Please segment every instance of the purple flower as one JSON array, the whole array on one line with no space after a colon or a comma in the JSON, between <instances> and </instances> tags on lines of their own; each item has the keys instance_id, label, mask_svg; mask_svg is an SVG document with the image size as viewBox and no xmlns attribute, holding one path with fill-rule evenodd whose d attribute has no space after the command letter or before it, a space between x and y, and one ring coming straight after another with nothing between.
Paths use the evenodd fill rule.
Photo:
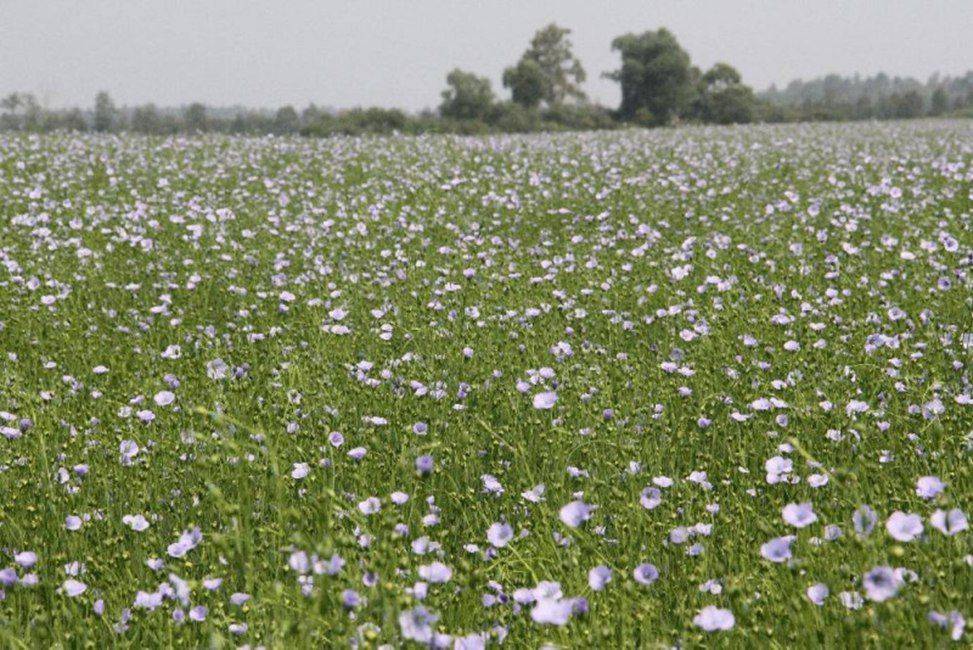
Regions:
<instances>
[{"instance_id":1,"label":"purple flower","mask_svg":"<svg viewBox=\"0 0 973 650\"><path fill-rule=\"evenodd\" d=\"M548 391L535 394L532 401L534 409L543 410L548 410L552 409L557 401L558 397L556 393L552 391Z\"/></svg>"},{"instance_id":2,"label":"purple flower","mask_svg":"<svg viewBox=\"0 0 973 650\"><path fill-rule=\"evenodd\" d=\"M930 520L931 525L948 536L952 536L968 529L969 527L967 518L964 512L959 508L955 508L948 511L938 509L931 515Z\"/></svg>"},{"instance_id":3,"label":"purple flower","mask_svg":"<svg viewBox=\"0 0 973 650\"><path fill-rule=\"evenodd\" d=\"M377 513L381 510L381 501L376 497L369 497L359 503L357 507L362 514L367 515L371 515Z\"/></svg>"},{"instance_id":4,"label":"purple flower","mask_svg":"<svg viewBox=\"0 0 973 650\"><path fill-rule=\"evenodd\" d=\"M343 606L349 609L353 609L357 607L361 604L361 597L357 592L351 589L346 589L342 591L342 602Z\"/></svg>"},{"instance_id":5,"label":"purple flower","mask_svg":"<svg viewBox=\"0 0 973 650\"><path fill-rule=\"evenodd\" d=\"M814 512L810 502L803 503L789 504L782 509L782 519L788 524L797 528L803 528L818 520L817 516Z\"/></svg>"},{"instance_id":6,"label":"purple flower","mask_svg":"<svg viewBox=\"0 0 973 650\"><path fill-rule=\"evenodd\" d=\"M202 539L202 534L199 528L195 528L183 532L177 541L169 545L166 552L172 557L179 558L184 556L191 550L195 548Z\"/></svg>"},{"instance_id":7,"label":"purple flower","mask_svg":"<svg viewBox=\"0 0 973 650\"><path fill-rule=\"evenodd\" d=\"M452 570L446 565L438 561L430 564L418 567L418 573L421 578L433 584L439 584L448 582L452 576Z\"/></svg>"},{"instance_id":8,"label":"purple flower","mask_svg":"<svg viewBox=\"0 0 973 650\"><path fill-rule=\"evenodd\" d=\"M693 622L696 626L708 632L725 630L729 630L733 628L735 624L735 618L732 612L727 609L723 609L713 606L708 606L700 610L698 614L694 617Z\"/></svg>"},{"instance_id":9,"label":"purple flower","mask_svg":"<svg viewBox=\"0 0 973 650\"><path fill-rule=\"evenodd\" d=\"M122 522L136 532L140 532L146 530L150 525L147 519L143 515L139 514L140 515L126 515L122 517Z\"/></svg>"},{"instance_id":10,"label":"purple flower","mask_svg":"<svg viewBox=\"0 0 973 650\"><path fill-rule=\"evenodd\" d=\"M894 511L886 521L886 529L890 536L894 539L901 542L910 542L917 538L923 531L923 526L922 519L919 515L898 511Z\"/></svg>"},{"instance_id":11,"label":"purple flower","mask_svg":"<svg viewBox=\"0 0 973 650\"><path fill-rule=\"evenodd\" d=\"M945 614L935 611L931 611L928 616L928 620L933 623L944 629L950 628L950 637L953 641L957 641L962 638L966 624L965 618L960 612L955 610Z\"/></svg>"},{"instance_id":12,"label":"purple flower","mask_svg":"<svg viewBox=\"0 0 973 650\"><path fill-rule=\"evenodd\" d=\"M62 584L62 590L67 596L73 598L78 596L85 592L87 588L87 584L74 579L67 579Z\"/></svg>"},{"instance_id":13,"label":"purple flower","mask_svg":"<svg viewBox=\"0 0 973 650\"><path fill-rule=\"evenodd\" d=\"M795 540L795 536L790 535L772 539L761 546L760 553L763 558L773 562L780 563L792 558L791 545Z\"/></svg>"},{"instance_id":14,"label":"purple flower","mask_svg":"<svg viewBox=\"0 0 973 650\"><path fill-rule=\"evenodd\" d=\"M506 546L513 536L513 529L509 524L497 522L491 525L487 531L487 539L492 546L499 548Z\"/></svg>"},{"instance_id":15,"label":"purple flower","mask_svg":"<svg viewBox=\"0 0 973 650\"><path fill-rule=\"evenodd\" d=\"M13 568L8 567L0 570L0 586L9 587L17 584L18 580L18 576L16 570Z\"/></svg>"},{"instance_id":16,"label":"purple flower","mask_svg":"<svg viewBox=\"0 0 973 650\"><path fill-rule=\"evenodd\" d=\"M595 591L600 591L604 589L610 581L612 577L612 573L611 569L604 565L600 565L591 569L588 574L588 583L590 588Z\"/></svg>"},{"instance_id":17,"label":"purple flower","mask_svg":"<svg viewBox=\"0 0 973 650\"><path fill-rule=\"evenodd\" d=\"M171 405L175 400L175 395L172 391L164 390L156 393L153 399L156 405L160 407Z\"/></svg>"},{"instance_id":18,"label":"purple flower","mask_svg":"<svg viewBox=\"0 0 973 650\"><path fill-rule=\"evenodd\" d=\"M429 644L433 639L434 632L431 626L438 620L438 616L431 613L422 606L418 606L412 609L404 611L399 614L398 620L402 636L406 639L415 641L425 644Z\"/></svg>"},{"instance_id":19,"label":"purple flower","mask_svg":"<svg viewBox=\"0 0 973 650\"><path fill-rule=\"evenodd\" d=\"M288 559L288 566L294 571L300 574L307 574L310 568L310 562L307 554L303 551L296 551L291 553Z\"/></svg>"},{"instance_id":20,"label":"purple flower","mask_svg":"<svg viewBox=\"0 0 973 650\"><path fill-rule=\"evenodd\" d=\"M234 592L230 597L230 603L236 606L241 606L247 602L251 597L250 595L242 592Z\"/></svg>"},{"instance_id":21,"label":"purple flower","mask_svg":"<svg viewBox=\"0 0 973 650\"><path fill-rule=\"evenodd\" d=\"M538 599L535 605L531 611L531 617L534 622L541 624L564 626L570 618L574 608L573 603L571 599L565 599L545 598L543 599Z\"/></svg>"},{"instance_id":22,"label":"purple flower","mask_svg":"<svg viewBox=\"0 0 973 650\"><path fill-rule=\"evenodd\" d=\"M937 476L923 476L918 479L916 485L916 495L925 499L933 499L945 489L945 485Z\"/></svg>"},{"instance_id":23,"label":"purple flower","mask_svg":"<svg viewBox=\"0 0 973 650\"><path fill-rule=\"evenodd\" d=\"M424 475L431 473L434 468L434 461L432 455L420 455L415 462L415 466L418 473Z\"/></svg>"},{"instance_id":24,"label":"purple flower","mask_svg":"<svg viewBox=\"0 0 973 650\"><path fill-rule=\"evenodd\" d=\"M562 507L559 512L559 519L566 525L575 529L590 518L595 507L585 503L581 500L575 500Z\"/></svg>"},{"instance_id":25,"label":"purple flower","mask_svg":"<svg viewBox=\"0 0 973 650\"><path fill-rule=\"evenodd\" d=\"M123 440L119 446L119 457L122 465L130 465L131 463L139 453L139 446L135 441L129 440Z\"/></svg>"},{"instance_id":26,"label":"purple flower","mask_svg":"<svg viewBox=\"0 0 973 650\"><path fill-rule=\"evenodd\" d=\"M482 634L471 634L466 636L456 638L454 643L453 650L485 650L486 646L486 636Z\"/></svg>"},{"instance_id":27,"label":"purple flower","mask_svg":"<svg viewBox=\"0 0 973 650\"><path fill-rule=\"evenodd\" d=\"M903 582L902 579L894 570L887 566L881 566L872 569L863 576L863 585L868 599L877 602L881 602L893 597L897 594Z\"/></svg>"},{"instance_id":28,"label":"purple flower","mask_svg":"<svg viewBox=\"0 0 973 650\"><path fill-rule=\"evenodd\" d=\"M814 604L818 606L823 605L824 601L828 596L830 592L828 586L822 583L817 583L812 585L806 590L806 594L809 600Z\"/></svg>"},{"instance_id":29,"label":"purple flower","mask_svg":"<svg viewBox=\"0 0 973 650\"><path fill-rule=\"evenodd\" d=\"M633 578L639 583L647 586L653 584L659 577L659 572L653 564L649 563L642 563L633 570Z\"/></svg>"},{"instance_id":30,"label":"purple flower","mask_svg":"<svg viewBox=\"0 0 973 650\"><path fill-rule=\"evenodd\" d=\"M228 375L229 371L229 367L222 359L218 358L208 362L206 365L206 372L208 377L213 380L218 380L225 379Z\"/></svg>"},{"instance_id":31,"label":"purple flower","mask_svg":"<svg viewBox=\"0 0 973 650\"><path fill-rule=\"evenodd\" d=\"M853 513L853 524L857 535L863 539L869 536L878 520L878 517L874 510L868 505L862 505Z\"/></svg>"},{"instance_id":32,"label":"purple flower","mask_svg":"<svg viewBox=\"0 0 973 650\"><path fill-rule=\"evenodd\" d=\"M660 505L662 500L662 495L661 490L653 486L648 486L641 491L640 502L643 508L649 509L653 509Z\"/></svg>"},{"instance_id":33,"label":"purple flower","mask_svg":"<svg viewBox=\"0 0 973 650\"><path fill-rule=\"evenodd\" d=\"M37 555L32 551L24 551L16 554L14 557L14 561L20 566L26 569L32 568L37 563Z\"/></svg>"},{"instance_id":34,"label":"purple flower","mask_svg":"<svg viewBox=\"0 0 973 650\"><path fill-rule=\"evenodd\" d=\"M134 602L133 607L143 609L154 610L162 604L163 596L161 592L152 592L138 591Z\"/></svg>"}]
</instances>

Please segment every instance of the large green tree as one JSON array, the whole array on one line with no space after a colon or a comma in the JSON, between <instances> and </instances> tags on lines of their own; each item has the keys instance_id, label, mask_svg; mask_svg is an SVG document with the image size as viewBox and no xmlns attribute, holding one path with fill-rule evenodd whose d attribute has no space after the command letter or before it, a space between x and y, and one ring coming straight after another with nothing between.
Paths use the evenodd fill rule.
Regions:
<instances>
[{"instance_id":1,"label":"large green tree","mask_svg":"<svg viewBox=\"0 0 973 650\"><path fill-rule=\"evenodd\" d=\"M484 119L489 115L494 103L494 95L489 79L459 69L455 69L447 75L447 89L442 92L442 102L439 109L442 116L454 119Z\"/></svg>"},{"instance_id":2,"label":"large green tree","mask_svg":"<svg viewBox=\"0 0 973 650\"><path fill-rule=\"evenodd\" d=\"M505 70L503 76L503 85L511 90L514 101L531 109L544 101L549 107L559 105L569 98L581 100L586 96L579 86L587 77L580 60L572 53L572 44L568 36L572 30L551 23L535 33L528 48L516 65Z\"/></svg>"},{"instance_id":3,"label":"large green tree","mask_svg":"<svg viewBox=\"0 0 973 650\"><path fill-rule=\"evenodd\" d=\"M522 58L517 65L506 69L503 74L503 85L511 90L513 102L527 108L535 108L544 100L546 80L540 66L535 60Z\"/></svg>"},{"instance_id":4,"label":"large green tree","mask_svg":"<svg viewBox=\"0 0 973 650\"><path fill-rule=\"evenodd\" d=\"M718 63L700 77L697 88L696 115L702 121L721 124L744 123L752 122L756 112L758 101L752 89L743 83L740 73L727 63Z\"/></svg>"},{"instance_id":5,"label":"large green tree","mask_svg":"<svg viewBox=\"0 0 973 650\"><path fill-rule=\"evenodd\" d=\"M685 115L691 106L696 92L693 71L689 55L681 47L673 34L662 27L656 31L647 31L640 34L627 34L617 37L612 43L612 49L620 52L622 61L620 69L605 75L621 84L622 99L618 114L624 119L636 119L653 124L667 124L675 118Z\"/></svg>"}]
</instances>

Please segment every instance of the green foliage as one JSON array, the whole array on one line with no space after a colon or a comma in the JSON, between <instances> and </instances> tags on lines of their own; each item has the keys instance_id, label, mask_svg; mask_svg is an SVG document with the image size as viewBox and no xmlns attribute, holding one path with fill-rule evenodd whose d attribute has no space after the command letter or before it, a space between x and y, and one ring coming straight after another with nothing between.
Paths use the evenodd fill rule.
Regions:
<instances>
[{"instance_id":1,"label":"green foliage","mask_svg":"<svg viewBox=\"0 0 973 650\"><path fill-rule=\"evenodd\" d=\"M663 28L656 31L647 31L640 34L628 34L615 38L611 47L620 53L622 60L620 69L605 75L621 84L622 98L619 114L624 119L631 119L641 114L643 120L648 115L652 125L664 125L686 114L695 96L692 68L689 55L684 51L672 33Z\"/></svg>"},{"instance_id":2,"label":"green foliage","mask_svg":"<svg viewBox=\"0 0 973 650\"><path fill-rule=\"evenodd\" d=\"M300 128L300 117L294 107L290 106L284 106L277 111L274 118L274 132L278 134L290 134L297 133Z\"/></svg>"},{"instance_id":3,"label":"green foliage","mask_svg":"<svg viewBox=\"0 0 973 650\"><path fill-rule=\"evenodd\" d=\"M940 116L946 113L948 109L949 98L944 88L940 87L935 90L931 96L930 115L936 116Z\"/></svg>"},{"instance_id":4,"label":"green foliage","mask_svg":"<svg viewBox=\"0 0 973 650\"><path fill-rule=\"evenodd\" d=\"M314 122L305 126L303 132L307 135L323 136L336 135L357 135L386 133L407 130L411 123L410 119L403 111L396 109L372 108L358 108L342 112L337 114L321 113L316 116Z\"/></svg>"},{"instance_id":5,"label":"green foliage","mask_svg":"<svg viewBox=\"0 0 973 650\"><path fill-rule=\"evenodd\" d=\"M617 124L610 111L600 105L586 104L562 104L554 106L542 112L541 116L544 123L554 125L560 128L572 130L599 130L616 128Z\"/></svg>"},{"instance_id":6,"label":"green foliage","mask_svg":"<svg viewBox=\"0 0 973 650\"><path fill-rule=\"evenodd\" d=\"M494 96L489 79L459 69L455 69L447 75L447 89L442 92L442 102L439 109L442 116L450 119L471 120L478 120L486 118L489 114L494 101Z\"/></svg>"},{"instance_id":7,"label":"green foliage","mask_svg":"<svg viewBox=\"0 0 973 650\"><path fill-rule=\"evenodd\" d=\"M752 89L742 83L742 77L736 69L725 63L718 63L700 77L697 86L697 96L695 104L695 117L706 123L727 124L752 122L757 114L758 101Z\"/></svg>"},{"instance_id":8,"label":"green foliage","mask_svg":"<svg viewBox=\"0 0 973 650\"><path fill-rule=\"evenodd\" d=\"M580 61L573 54L571 41L567 38L572 30L551 23L535 33L528 48L523 54L516 66L506 69L503 76L503 85L511 89L514 101L528 108L533 108L544 102L549 108L559 105L569 98L582 100L586 97L579 85L586 79L586 74Z\"/></svg>"},{"instance_id":9,"label":"green foliage","mask_svg":"<svg viewBox=\"0 0 973 650\"><path fill-rule=\"evenodd\" d=\"M204 104L196 102L189 105L185 111L184 118L187 129L190 133L199 133L207 130L207 110Z\"/></svg>"},{"instance_id":10,"label":"green foliage","mask_svg":"<svg viewBox=\"0 0 973 650\"><path fill-rule=\"evenodd\" d=\"M20 130L33 132L45 130L47 117L33 94L27 93L12 93L0 100L0 107L3 111L0 115L0 127L12 130Z\"/></svg>"},{"instance_id":11,"label":"green foliage","mask_svg":"<svg viewBox=\"0 0 973 650\"><path fill-rule=\"evenodd\" d=\"M115 128L118 115L116 107L107 92L103 91L96 94L94 109L93 127L96 132L107 132L111 131Z\"/></svg>"},{"instance_id":12,"label":"green foliage","mask_svg":"<svg viewBox=\"0 0 973 650\"><path fill-rule=\"evenodd\" d=\"M130 122L131 129L137 132L149 134L160 134L162 131L162 119L155 104L147 104L147 105L136 107L133 112Z\"/></svg>"},{"instance_id":13,"label":"green foliage","mask_svg":"<svg viewBox=\"0 0 973 650\"><path fill-rule=\"evenodd\" d=\"M128 130L151 135L212 132L245 135L264 134L318 136L396 133L456 133L463 134L610 129L627 124L651 128L685 121L720 124L767 122L909 119L925 116L969 116L973 109L973 70L956 77L931 76L926 82L880 74L867 78L830 75L805 82L797 79L782 90L773 87L759 94L743 83L740 73L728 63L718 63L704 73L694 65L673 34L664 28L616 37L611 47L621 55L621 67L605 75L621 84L622 100L617 112L588 104L581 86L587 74L572 50L571 31L552 23L538 30L516 64L503 70L502 82L511 92L511 102L497 102L488 78L456 68L449 73L439 110L410 114L400 110L375 107L333 111L310 105L300 112L288 105L274 111L208 108L197 101L183 110L145 105L118 109L107 92L98 92L93 109L49 110L28 93L12 93L0 100L0 130L33 132L74 131L121 132Z\"/></svg>"},{"instance_id":14,"label":"green foliage","mask_svg":"<svg viewBox=\"0 0 973 650\"><path fill-rule=\"evenodd\" d=\"M503 75L503 85L511 90L513 101L525 108L532 109L539 106L545 95L545 87L546 83L543 72L538 62L532 59L522 58L515 67L507 68Z\"/></svg>"},{"instance_id":15,"label":"green foliage","mask_svg":"<svg viewBox=\"0 0 973 650\"><path fill-rule=\"evenodd\" d=\"M829 75L807 81L796 80L780 90L774 86L759 95L760 100L773 106L772 114L788 114L792 120L831 120L898 119L918 117L924 115L941 116L973 104L973 70L962 75L953 77L931 76L925 83L910 77L892 77L883 73L868 77Z\"/></svg>"},{"instance_id":16,"label":"green foliage","mask_svg":"<svg viewBox=\"0 0 973 650\"><path fill-rule=\"evenodd\" d=\"M523 133L541 130L541 120L539 111L534 108L529 108L515 101L497 103L490 117L490 124L499 131L514 133Z\"/></svg>"}]
</instances>

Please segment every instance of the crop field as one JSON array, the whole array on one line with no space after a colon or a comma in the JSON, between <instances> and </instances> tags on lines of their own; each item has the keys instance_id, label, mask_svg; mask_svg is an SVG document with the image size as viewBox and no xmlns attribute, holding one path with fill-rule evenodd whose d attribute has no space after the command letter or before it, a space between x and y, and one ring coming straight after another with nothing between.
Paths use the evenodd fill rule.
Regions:
<instances>
[{"instance_id":1,"label":"crop field","mask_svg":"<svg viewBox=\"0 0 973 650\"><path fill-rule=\"evenodd\" d=\"M969 121L920 121L883 124L761 126L470 138L440 136L334 139L48 135L0 135L0 640L3 647L663 647L940 647L971 642L973 607L973 240L973 127Z\"/></svg>"}]
</instances>

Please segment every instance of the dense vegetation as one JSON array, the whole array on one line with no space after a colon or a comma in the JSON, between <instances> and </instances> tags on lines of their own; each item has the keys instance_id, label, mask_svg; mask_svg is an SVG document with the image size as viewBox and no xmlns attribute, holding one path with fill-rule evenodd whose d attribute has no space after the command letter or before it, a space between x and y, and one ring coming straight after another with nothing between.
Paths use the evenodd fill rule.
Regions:
<instances>
[{"instance_id":1,"label":"dense vegetation","mask_svg":"<svg viewBox=\"0 0 973 650\"><path fill-rule=\"evenodd\" d=\"M710 127L521 136L309 139L72 134L0 136L0 634L4 647L373 647L381 643L442 648L523 647L942 647L954 639L969 643L973 558L968 519L973 503L973 277L973 137L969 122L930 120L879 124ZM633 91L627 110L661 116L659 107ZM636 36L617 43L633 59L655 46Z\"/></svg>"},{"instance_id":2,"label":"dense vegetation","mask_svg":"<svg viewBox=\"0 0 973 650\"><path fill-rule=\"evenodd\" d=\"M264 134L321 136L402 133L482 133L613 129L629 125L658 126L679 123L720 124L833 120L893 119L973 115L973 71L955 78L932 76L926 83L881 75L866 79L829 76L808 82L795 81L782 90L773 88L757 96L730 64L720 63L705 71L698 69L672 33L665 29L621 35L610 46L621 56L621 67L604 75L620 83L623 101L615 111L589 102L581 86L588 74L573 52L568 30L551 23L537 32L519 60L503 72L503 84L510 92L510 100L498 100L489 79L459 68L448 72L439 110L413 115L397 109L373 107L334 111L311 105L300 112L290 105L271 111L209 108L198 102L181 109L161 109L152 104L119 110L107 92L98 93L92 109L45 110L30 93L14 93L0 100L0 128L31 132L71 131L132 132L153 135L188 133Z\"/></svg>"}]
</instances>

